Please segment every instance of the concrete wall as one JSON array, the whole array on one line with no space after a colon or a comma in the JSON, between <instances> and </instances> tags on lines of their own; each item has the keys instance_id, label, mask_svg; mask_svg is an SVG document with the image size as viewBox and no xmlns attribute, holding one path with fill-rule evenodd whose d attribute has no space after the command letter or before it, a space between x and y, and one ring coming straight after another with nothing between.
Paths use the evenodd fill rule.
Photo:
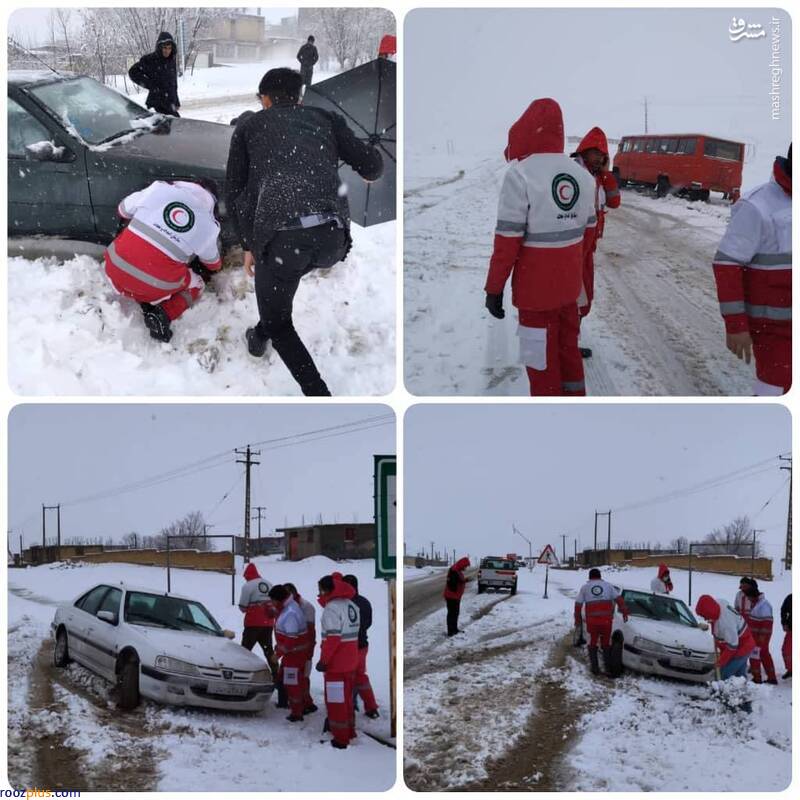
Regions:
<instances>
[{"instance_id":1,"label":"concrete wall","mask_svg":"<svg viewBox=\"0 0 800 800\"><path fill-rule=\"evenodd\" d=\"M191 569L222 572L230 575L232 567L232 556L229 551L213 552L203 552L195 550L171 550L170 555L170 566L176 568ZM153 549L140 549L136 550L114 551L88 554L69 558L69 561L88 563L124 563L162 567L166 566L166 552Z\"/></svg>"},{"instance_id":2,"label":"concrete wall","mask_svg":"<svg viewBox=\"0 0 800 800\"><path fill-rule=\"evenodd\" d=\"M740 576L745 575L751 575L757 579L772 580L772 561L768 558L758 557L752 561L749 557L729 555L702 555L692 554L692 569L707 572ZM659 563L664 563L671 568L689 569L689 554L655 554L647 556L636 557L619 562L614 562L636 567L657 567Z\"/></svg>"}]
</instances>

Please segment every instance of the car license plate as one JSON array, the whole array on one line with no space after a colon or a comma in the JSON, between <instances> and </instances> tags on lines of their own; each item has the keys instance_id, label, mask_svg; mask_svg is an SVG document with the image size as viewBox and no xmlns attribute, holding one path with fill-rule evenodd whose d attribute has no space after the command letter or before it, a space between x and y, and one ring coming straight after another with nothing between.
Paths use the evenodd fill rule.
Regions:
<instances>
[{"instance_id":1,"label":"car license plate","mask_svg":"<svg viewBox=\"0 0 800 800\"><path fill-rule=\"evenodd\" d=\"M242 686L224 683L209 682L207 692L211 694L230 696L245 696L248 690L246 686Z\"/></svg>"},{"instance_id":2,"label":"car license plate","mask_svg":"<svg viewBox=\"0 0 800 800\"><path fill-rule=\"evenodd\" d=\"M698 661L686 658L671 656L669 661L673 666L681 668L691 668L698 669L702 668L702 664Z\"/></svg>"}]
</instances>

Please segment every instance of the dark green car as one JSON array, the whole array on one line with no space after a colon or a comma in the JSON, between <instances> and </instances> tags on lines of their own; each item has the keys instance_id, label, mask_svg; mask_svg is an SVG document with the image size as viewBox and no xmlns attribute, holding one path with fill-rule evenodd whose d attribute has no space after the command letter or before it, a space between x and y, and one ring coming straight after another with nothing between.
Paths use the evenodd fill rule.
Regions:
<instances>
[{"instance_id":1,"label":"dark green car","mask_svg":"<svg viewBox=\"0 0 800 800\"><path fill-rule=\"evenodd\" d=\"M8 158L9 236L51 236L106 244L118 233L117 205L125 196L150 184L153 180L177 178L212 178L222 191L232 127L211 122L165 117L146 110L118 92L89 77L42 72L8 72ZM225 219L224 206L221 201L223 248L233 243L232 232Z\"/></svg>"}]
</instances>

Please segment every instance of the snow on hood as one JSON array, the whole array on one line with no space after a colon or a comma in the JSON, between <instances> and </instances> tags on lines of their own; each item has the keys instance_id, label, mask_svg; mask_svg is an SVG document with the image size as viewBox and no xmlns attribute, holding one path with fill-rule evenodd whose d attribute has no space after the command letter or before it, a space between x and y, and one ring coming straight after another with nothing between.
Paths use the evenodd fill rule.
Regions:
<instances>
[{"instance_id":1,"label":"snow on hood","mask_svg":"<svg viewBox=\"0 0 800 800\"><path fill-rule=\"evenodd\" d=\"M665 645L696 650L710 653L713 652L713 642L710 632L674 623L631 616L628 623L628 630L634 634Z\"/></svg>"},{"instance_id":2,"label":"snow on hood","mask_svg":"<svg viewBox=\"0 0 800 800\"><path fill-rule=\"evenodd\" d=\"M166 630L137 625L129 627L145 639L159 654L168 656L201 666L224 667L232 669L257 671L265 668L265 662L239 644L226 638L190 632Z\"/></svg>"},{"instance_id":3,"label":"snow on hood","mask_svg":"<svg viewBox=\"0 0 800 800\"><path fill-rule=\"evenodd\" d=\"M522 115L509 129L508 144L504 152L507 161L520 160L534 153L563 153L565 140L562 111L558 103L549 97L533 101Z\"/></svg>"}]
</instances>

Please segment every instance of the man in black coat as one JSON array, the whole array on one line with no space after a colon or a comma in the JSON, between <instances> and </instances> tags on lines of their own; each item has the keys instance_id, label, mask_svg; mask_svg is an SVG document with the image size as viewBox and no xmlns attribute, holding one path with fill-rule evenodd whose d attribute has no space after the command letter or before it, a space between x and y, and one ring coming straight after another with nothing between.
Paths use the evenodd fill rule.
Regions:
<instances>
[{"instance_id":1,"label":"man in black coat","mask_svg":"<svg viewBox=\"0 0 800 800\"><path fill-rule=\"evenodd\" d=\"M316 38L312 35L308 37L306 43L302 45L297 54L297 60L301 63L300 71L303 85L307 87L311 85L313 76L313 69L319 58L317 49L314 43Z\"/></svg>"},{"instance_id":2,"label":"man in black coat","mask_svg":"<svg viewBox=\"0 0 800 800\"><path fill-rule=\"evenodd\" d=\"M377 149L357 138L339 114L299 104L302 80L298 72L283 68L267 71L258 88L263 110L240 119L232 136L226 174L226 206L243 248L245 271L254 278L260 322L246 332L248 350L253 357L263 357L270 341L306 396L331 395L292 323L292 305L301 277L316 268L329 268L346 257L351 242L349 232L349 207L338 176L339 160L346 162L366 181L378 180L383 171L383 158Z\"/></svg>"},{"instance_id":3,"label":"man in black coat","mask_svg":"<svg viewBox=\"0 0 800 800\"><path fill-rule=\"evenodd\" d=\"M342 580L351 585L356 590L356 594L352 599L359 609L360 621L358 640L359 659L354 682L354 701L360 696L364 705L365 716L371 719L375 719L379 717L378 705L367 673L368 640L367 631L372 625L372 607L370 602L364 597L358 593L358 578L354 575L350 574L343 576ZM357 709L355 701L353 706Z\"/></svg>"},{"instance_id":4,"label":"man in black coat","mask_svg":"<svg viewBox=\"0 0 800 800\"><path fill-rule=\"evenodd\" d=\"M791 592L784 600L781 606L780 613L782 628L784 632L784 640L782 644L782 654L786 670L782 677L784 679L790 679L792 674L792 595Z\"/></svg>"},{"instance_id":5,"label":"man in black coat","mask_svg":"<svg viewBox=\"0 0 800 800\"><path fill-rule=\"evenodd\" d=\"M146 106L159 113L179 117L180 102L178 98L176 48L172 35L166 31L159 34L154 52L145 55L131 67L128 74L133 82L148 90Z\"/></svg>"}]
</instances>

